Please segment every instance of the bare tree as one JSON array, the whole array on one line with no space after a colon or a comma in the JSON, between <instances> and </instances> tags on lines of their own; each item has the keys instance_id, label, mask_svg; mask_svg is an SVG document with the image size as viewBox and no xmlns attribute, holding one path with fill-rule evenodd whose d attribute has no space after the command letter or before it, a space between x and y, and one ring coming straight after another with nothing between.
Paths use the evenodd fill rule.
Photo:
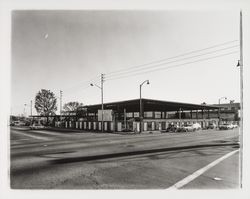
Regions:
<instances>
[{"instance_id":1,"label":"bare tree","mask_svg":"<svg viewBox=\"0 0 250 199\"><path fill-rule=\"evenodd\" d=\"M66 111L76 111L79 106L83 106L83 103L80 103L75 101L73 102L69 102L65 104L64 103L63 109Z\"/></svg>"}]
</instances>

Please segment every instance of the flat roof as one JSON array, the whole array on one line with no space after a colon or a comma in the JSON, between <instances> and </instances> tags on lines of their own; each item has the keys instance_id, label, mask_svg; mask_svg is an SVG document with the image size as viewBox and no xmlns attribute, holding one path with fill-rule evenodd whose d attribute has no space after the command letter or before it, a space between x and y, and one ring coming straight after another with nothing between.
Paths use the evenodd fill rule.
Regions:
<instances>
[{"instance_id":1,"label":"flat roof","mask_svg":"<svg viewBox=\"0 0 250 199\"><path fill-rule=\"evenodd\" d=\"M143 107L144 111L177 111L181 109L182 110L209 110L218 109L218 107L209 105L197 104L186 103L180 102L165 101L161 100L148 99L142 98ZM123 111L125 108L127 112L139 112L140 108L140 99L133 99L131 100L120 101L116 102L104 103L104 109L112 109L118 111ZM101 104L97 104L93 105L89 105L78 107L81 108L87 108L89 112L95 112L99 109L101 109Z\"/></svg>"}]
</instances>

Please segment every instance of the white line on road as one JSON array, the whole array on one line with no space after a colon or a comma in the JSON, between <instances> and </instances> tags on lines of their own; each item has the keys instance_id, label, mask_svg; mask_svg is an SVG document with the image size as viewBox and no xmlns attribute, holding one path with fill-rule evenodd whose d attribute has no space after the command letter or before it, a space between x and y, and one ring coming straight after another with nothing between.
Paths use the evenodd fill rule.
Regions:
<instances>
[{"instance_id":1,"label":"white line on road","mask_svg":"<svg viewBox=\"0 0 250 199\"><path fill-rule=\"evenodd\" d=\"M167 189L178 189L184 186L207 171L208 170L216 165L227 158L231 156L240 150L235 150L231 152L214 161L206 166L198 170L192 174L183 179L170 187Z\"/></svg>"},{"instance_id":2,"label":"white line on road","mask_svg":"<svg viewBox=\"0 0 250 199\"><path fill-rule=\"evenodd\" d=\"M27 133L21 132L19 132L15 130L13 132L17 134L29 137L37 139L47 140L51 140L48 138L47 138L39 136L31 135Z\"/></svg>"}]
</instances>

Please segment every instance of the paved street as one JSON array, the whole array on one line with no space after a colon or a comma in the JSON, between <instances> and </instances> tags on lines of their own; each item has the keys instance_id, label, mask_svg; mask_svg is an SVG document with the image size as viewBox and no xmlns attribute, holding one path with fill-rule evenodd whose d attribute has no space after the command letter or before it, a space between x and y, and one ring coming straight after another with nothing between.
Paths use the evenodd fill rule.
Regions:
<instances>
[{"instance_id":1,"label":"paved street","mask_svg":"<svg viewBox=\"0 0 250 199\"><path fill-rule=\"evenodd\" d=\"M229 153L235 151L235 153L212 167L191 181L181 187L181 189L218 189L239 188L239 153L235 150L238 150L238 129L223 131L206 130L189 133L160 133L133 135L90 133L78 131L72 131L66 132L55 130L30 130L26 128L19 128L13 127L10 132L11 146L11 187L17 189L126 189L165 189L174 185L183 179Z\"/></svg>"}]
</instances>

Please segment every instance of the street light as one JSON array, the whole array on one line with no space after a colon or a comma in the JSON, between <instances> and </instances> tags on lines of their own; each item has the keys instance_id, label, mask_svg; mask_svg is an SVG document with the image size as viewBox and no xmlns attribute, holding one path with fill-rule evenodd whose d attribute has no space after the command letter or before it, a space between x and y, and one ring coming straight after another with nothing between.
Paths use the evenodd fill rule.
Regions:
<instances>
[{"instance_id":1,"label":"street light","mask_svg":"<svg viewBox=\"0 0 250 199\"><path fill-rule=\"evenodd\" d=\"M220 113L220 100L223 99L225 99L226 101L227 97L221 97L221 98L220 97L218 101L219 103L219 126L220 124L220 118L221 120Z\"/></svg>"},{"instance_id":2,"label":"street light","mask_svg":"<svg viewBox=\"0 0 250 199\"><path fill-rule=\"evenodd\" d=\"M103 78L101 82L101 87L95 84L91 83L90 82L90 86L95 86L101 90L101 97L102 111L102 116L101 114L102 118L101 116L102 120L101 122L102 130L103 133L103 112L104 108L103 103Z\"/></svg>"},{"instance_id":3,"label":"street light","mask_svg":"<svg viewBox=\"0 0 250 199\"><path fill-rule=\"evenodd\" d=\"M26 108L27 104L25 102L24 107L24 114L23 114L25 118L26 114Z\"/></svg>"},{"instance_id":4,"label":"street light","mask_svg":"<svg viewBox=\"0 0 250 199\"><path fill-rule=\"evenodd\" d=\"M146 80L140 84L140 134L142 131L142 123L143 119L142 108L142 104L141 93L141 89L144 83L148 83L146 84L149 85L149 80Z\"/></svg>"}]
</instances>

